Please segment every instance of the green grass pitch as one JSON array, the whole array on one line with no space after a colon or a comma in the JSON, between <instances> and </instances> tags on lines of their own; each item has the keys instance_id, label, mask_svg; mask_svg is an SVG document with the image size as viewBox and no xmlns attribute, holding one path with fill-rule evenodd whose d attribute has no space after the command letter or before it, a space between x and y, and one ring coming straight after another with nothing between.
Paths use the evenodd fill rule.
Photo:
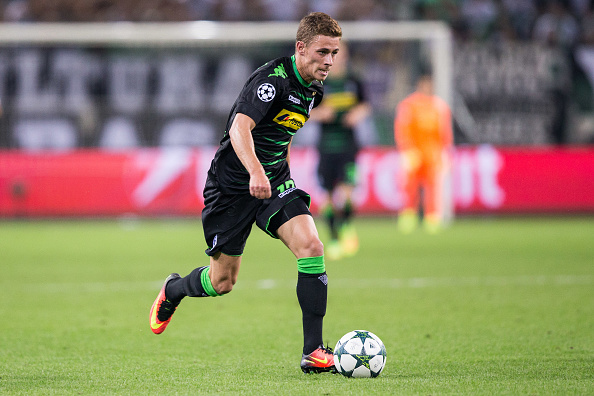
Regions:
<instances>
[{"instance_id":1,"label":"green grass pitch","mask_svg":"<svg viewBox=\"0 0 594 396\"><path fill-rule=\"evenodd\" d=\"M541 395L594 394L594 218L541 218L461 218L440 235L427 235L420 230L408 236L397 234L395 218L356 220L362 247L357 257L326 263L329 280L329 298L324 337L331 346L347 331L367 328L383 339L388 353L386 369L376 379L351 379L332 374L304 375L299 368L302 341L300 312L295 293L296 261L282 244L254 228L244 255L238 283L233 293L219 298L184 299L165 334L153 335L148 326L149 309L164 279L171 271L184 274L207 262L200 220L1 221L0 225L0 319L0 394L46 395L81 394L283 394L305 395L382 394ZM326 228L318 222L324 240Z\"/></svg>"}]
</instances>

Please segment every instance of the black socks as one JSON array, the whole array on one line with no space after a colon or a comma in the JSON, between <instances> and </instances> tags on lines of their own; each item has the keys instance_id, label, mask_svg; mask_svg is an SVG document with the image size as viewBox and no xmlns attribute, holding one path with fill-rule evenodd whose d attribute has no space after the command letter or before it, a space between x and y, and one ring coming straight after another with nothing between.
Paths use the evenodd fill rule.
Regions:
<instances>
[{"instance_id":1,"label":"black socks","mask_svg":"<svg viewBox=\"0 0 594 396\"><path fill-rule=\"evenodd\" d=\"M304 345L303 354L309 354L323 344L322 334L323 320L326 312L327 300L327 278L326 273L314 274L309 274L298 272L297 295L300 306L302 310L302 315L304 338Z\"/></svg>"}]
</instances>

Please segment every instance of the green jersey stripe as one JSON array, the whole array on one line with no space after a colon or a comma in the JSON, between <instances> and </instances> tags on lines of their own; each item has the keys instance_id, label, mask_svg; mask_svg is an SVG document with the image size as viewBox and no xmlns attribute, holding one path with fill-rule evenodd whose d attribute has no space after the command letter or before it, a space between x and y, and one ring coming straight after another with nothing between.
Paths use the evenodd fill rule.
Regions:
<instances>
[{"instance_id":1,"label":"green jersey stripe","mask_svg":"<svg viewBox=\"0 0 594 396\"><path fill-rule=\"evenodd\" d=\"M261 163L261 165L266 166L268 166L276 164L282 162L286 160L286 158L281 158L283 159L279 159L271 162L265 163Z\"/></svg>"}]
</instances>

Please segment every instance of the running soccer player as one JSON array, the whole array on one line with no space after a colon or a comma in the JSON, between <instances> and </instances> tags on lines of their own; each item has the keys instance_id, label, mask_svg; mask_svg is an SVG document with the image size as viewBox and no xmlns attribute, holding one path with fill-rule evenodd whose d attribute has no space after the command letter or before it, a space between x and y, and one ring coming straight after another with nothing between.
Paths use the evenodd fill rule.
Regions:
<instances>
[{"instance_id":1,"label":"running soccer player","mask_svg":"<svg viewBox=\"0 0 594 396\"><path fill-rule=\"evenodd\" d=\"M341 43L340 54L333 67L332 74L324 83L325 98L323 104L312 111L312 119L321 122L320 136L318 142L318 151L320 156L318 168L318 177L324 192L320 206L329 228L331 240L326 249L326 258L334 260L339 259L343 256L353 256L359 249L358 237L352 223L354 213L352 200L352 196L356 181L356 158L359 148L354 128L370 114L371 108L365 98L362 83L348 70L348 48L345 43Z\"/></svg>"},{"instance_id":2,"label":"running soccer player","mask_svg":"<svg viewBox=\"0 0 594 396\"><path fill-rule=\"evenodd\" d=\"M214 297L229 293L236 283L245 245L254 222L271 237L280 239L296 257L298 270L297 295L302 312L304 347L300 365L303 372L325 372L334 371L332 350L323 346L322 329L327 303L327 278L324 261L324 249L309 209L310 199L308 194L297 188L291 177L289 166L289 155L292 138L308 119L311 110L322 101L323 91L321 81L325 80L338 52L342 31L337 22L325 13L316 12L307 15L300 22L297 33L294 56L275 59L258 68L249 78L231 109L224 136L211 164L204 190L205 207L202 213L202 219L210 265L197 268L183 278L176 272L168 276L150 311L150 328L157 335L164 331L177 307L184 297Z\"/></svg>"}]
</instances>

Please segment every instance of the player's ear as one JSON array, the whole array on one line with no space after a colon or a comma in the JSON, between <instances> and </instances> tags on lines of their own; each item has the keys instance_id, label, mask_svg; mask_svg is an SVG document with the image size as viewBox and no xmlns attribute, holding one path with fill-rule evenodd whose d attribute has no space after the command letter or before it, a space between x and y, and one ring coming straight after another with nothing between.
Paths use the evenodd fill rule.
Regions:
<instances>
[{"instance_id":1,"label":"player's ear","mask_svg":"<svg viewBox=\"0 0 594 396\"><path fill-rule=\"evenodd\" d=\"M296 44L296 53L298 53L300 55L305 55L305 51L306 45L303 41L297 41Z\"/></svg>"}]
</instances>

